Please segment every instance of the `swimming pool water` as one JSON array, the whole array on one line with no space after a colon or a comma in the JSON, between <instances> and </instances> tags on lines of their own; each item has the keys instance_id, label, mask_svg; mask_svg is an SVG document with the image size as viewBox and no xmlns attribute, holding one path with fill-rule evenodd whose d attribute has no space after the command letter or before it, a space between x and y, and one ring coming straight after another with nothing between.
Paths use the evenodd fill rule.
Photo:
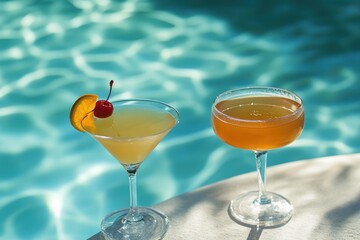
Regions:
<instances>
[{"instance_id":1,"label":"swimming pool water","mask_svg":"<svg viewBox=\"0 0 360 240\"><path fill-rule=\"evenodd\" d=\"M115 79L112 99L135 97L156 99L172 104L180 111L181 121L148 158L141 167L138 175L139 205L151 205L210 183L255 170L252 153L235 149L221 142L212 132L210 120L210 109L214 97L225 90L252 85L282 87L296 92L304 99L306 122L302 135L292 144L269 153L269 165L317 157L360 152L360 79L360 8L357 1L259 1L204 0L188 1L152 0L126 1L105 0L101 1L61 0L1 0L0 5L0 127L1 136L0 155L0 239L85 239L98 231L102 217L113 210L128 206L128 182L124 170L103 148L87 135L75 131L69 124L68 115L72 104L81 94L94 93L106 99L109 79Z\"/></svg>"}]
</instances>

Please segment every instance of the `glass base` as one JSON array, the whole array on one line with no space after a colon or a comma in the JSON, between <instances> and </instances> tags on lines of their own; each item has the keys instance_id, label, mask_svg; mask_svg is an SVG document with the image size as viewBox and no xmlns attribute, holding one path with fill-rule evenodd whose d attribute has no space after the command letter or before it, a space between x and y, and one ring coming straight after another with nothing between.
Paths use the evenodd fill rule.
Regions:
<instances>
[{"instance_id":1,"label":"glass base","mask_svg":"<svg viewBox=\"0 0 360 240\"><path fill-rule=\"evenodd\" d=\"M106 216L103 220L101 224L101 231L104 239L109 240L119 240L123 239L132 240L134 239L139 240L158 240L163 238L166 233L169 226L169 221L166 215L158 211L151 208L140 207L136 208L138 219L130 221L125 218L130 210L128 209L121 209L110 214Z\"/></svg>"},{"instance_id":2,"label":"glass base","mask_svg":"<svg viewBox=\"0 0 360 240\"><path fill-rule=\"evenodd\" d=\"M235 220L248 225L253 225L265 227L275 227L283 225L287 223L291 218L293 214L293 206L290 201L278 194L274 193L268 192L259 200L259 192L249 192L239 196L235 199L231 201L229 208L229 213L231 217Z\"/></svg>"}]
</instances>

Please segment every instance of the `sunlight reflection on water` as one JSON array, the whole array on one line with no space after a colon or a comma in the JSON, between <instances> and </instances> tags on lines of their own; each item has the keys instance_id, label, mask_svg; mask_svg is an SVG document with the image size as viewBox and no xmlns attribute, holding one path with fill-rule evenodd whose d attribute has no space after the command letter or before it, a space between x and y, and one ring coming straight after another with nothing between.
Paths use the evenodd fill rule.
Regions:
<instances>
[{"instance_id":1,"label":"sunlight reflection on water","mask_svg":"<svg viewBox=\"0 0 360 240\"><path fill-rule=\"evenodd\" d=\"M85 239L99 230L99 223L104 215L116 209L128 206L128 189L127 176L117 162L87 135L76 132L68 122L69 109L77 97L86 93L96 93L103 99L107 94L108 80L115 79L112 99L136 97L157 99L172 104L181 112L181 122L164 140L144 163L139 172L139 202L143 205L151 205L204 185L243 173L255 170L252 153L230 148L215 137L210 124L210 109L214 97L223 91L242 86L265 85L287 88L296 92L305 100L306 124L303 134L290 146L270 152L269 165L317 157L359 152L360 119L359 71L360 67L359 28L357 23L360 19L359 7L351 1L333 4L300 5L293 1L277 6L239 3L236 9L230 1L185 1L174 2L162 0L122 1L83 1L79 0L45 1L30 0L18 1L0 1L0 114L2 141L0 148L0 223L0 239Z\"/></svg>"}]
</instances>

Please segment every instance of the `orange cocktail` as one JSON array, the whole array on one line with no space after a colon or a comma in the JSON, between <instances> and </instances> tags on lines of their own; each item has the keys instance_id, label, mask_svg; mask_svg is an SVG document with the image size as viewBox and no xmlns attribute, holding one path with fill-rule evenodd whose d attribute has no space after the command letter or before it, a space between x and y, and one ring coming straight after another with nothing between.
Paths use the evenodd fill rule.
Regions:
<instances>
[{"instance_id":1,"label":"orange cocktail","mask_svg":"<svg viewBox=\"0 0 360 240\"><path fill-rule=\"evenodd\" d=\"M235 98L221 101L215 104L215 108L212 117L214 131L223 141L235 147L250 150L268 150L281 147L290 143L297 138L303 129L304 115L303 111L298 111L302 104L288 98L275 96L259 96L255 95Z\"/></svg>"},{"instance_id":2,"label":"orange cocktail","mask_svg":"<svg viewBox=\"0 0 360 240\"><path fill-rule=\"evenodd\" d=\"M229 207L229 213L233 219L246 224L267 227L279 226L289 221L293 213L293 206L289 200L282 196L276 193L266 191L266 177L267 151L276 148L282 147L294 141L302 131L304 123L304 110L301 98L294 93L284 89L268 87L251 87L247 88L241 88L225 92L217 96L212 106L212 124L214 131L218 137L226 143L230 145L241 149L252 150L255 156L259 190L241 194L232 200Z\"/></svg>"}]
</instances>

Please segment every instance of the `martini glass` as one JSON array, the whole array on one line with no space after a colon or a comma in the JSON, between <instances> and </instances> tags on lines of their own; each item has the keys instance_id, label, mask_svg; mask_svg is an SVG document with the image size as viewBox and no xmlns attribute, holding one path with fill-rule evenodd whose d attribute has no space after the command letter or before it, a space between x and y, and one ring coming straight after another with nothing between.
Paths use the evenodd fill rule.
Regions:
<instances>
[{"instance_id":1,"label":"martini glass","mask_svg":"<svg viewBox=\"0 0 360 240\"><path fill-rule=\"evenodd\" d=\"M104 238L110 240L117 239L135 239L140 240L161 239L165 234L169 225L169 221L166 215L152 208L146 207L139 207L137 204L137 192L136 177L137 171L144 160L167 134L179 121L179 115L178 111L169 105L161 102L143 99L131 99L112 102L114 109L113 114L107 118L95 118L92 113L84 118L93 118L93 124L87 124L88 120L83 122L84 129L118 160L128 173L130 194L130 207L127 209L121 209L107 215L103 220L101 224L101 231Z\"/></svg>"},{"instance_id":2,"label":"martini glass","mask_svg":"<svg viewBox=\"0 0 360 240\"><path fill-rule=\"evenodd\" d=\"M293 213L293 206L289 200L278 194L266 191L266 173L267 151L273 149L282 147L292 142L299 136L302 131L304 123L304 112L302 99L294 93L284 89L265 87L251 87L232 90L222 93L215 99L212 108L212 123L214 131L221 140L228 144L237 148L253 151L255 155L258 178L258 191L241 194L230 202L229 213L235 220L245 224L266 227L274 227L282 225L289 221Z\"/></svg>"}]
</instances>

